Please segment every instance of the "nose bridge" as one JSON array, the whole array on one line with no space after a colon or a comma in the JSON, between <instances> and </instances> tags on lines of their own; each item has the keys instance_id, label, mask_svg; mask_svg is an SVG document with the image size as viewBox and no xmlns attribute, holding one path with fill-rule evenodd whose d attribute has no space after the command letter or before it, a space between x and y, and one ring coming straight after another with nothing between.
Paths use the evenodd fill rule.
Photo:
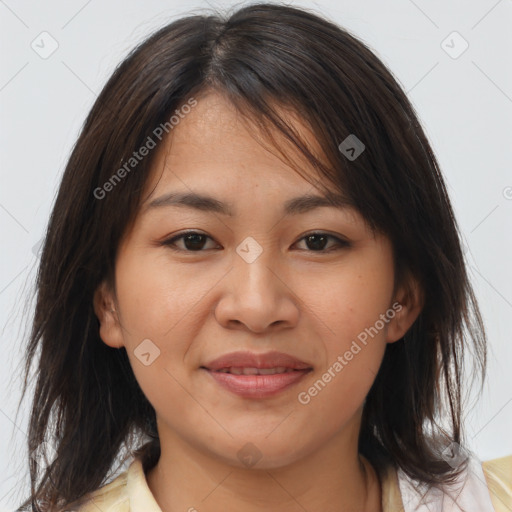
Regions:
<instances>
[{"instance_id":1,"label":"nose bridge","mask_svg":"<svg viewBox=\"0 0 512 512\"><path fill-rule=\"evenodd\" d=\"M236 247L235 267L235 271L239 279L237 288L241 291L248 292L255 301L260 297L264 300L263 292L274 293L275 284L270 281L276 278L275 274L271 271L272 265L276 263L276 255L273 254L269 244L259 243L255 238L248 236Z\"/></svg>"},{"instance_id":2,"label":"nose bridge","mask_svg":"<svg viewBox=\"0 0 512 512\"><path fill-rule=\"evenodd\" d=\"M279 277L278 264L278 257L267 243L261 244L251 237L247 237L237 246L230 279L216 308L217 320L226 327L234 323L238 325L243 324L252 331L263 331L271 325L283 322L289 324L296 322L298 314L292 297L288 296L287 288Z\"/></svg>"}]
</instances>

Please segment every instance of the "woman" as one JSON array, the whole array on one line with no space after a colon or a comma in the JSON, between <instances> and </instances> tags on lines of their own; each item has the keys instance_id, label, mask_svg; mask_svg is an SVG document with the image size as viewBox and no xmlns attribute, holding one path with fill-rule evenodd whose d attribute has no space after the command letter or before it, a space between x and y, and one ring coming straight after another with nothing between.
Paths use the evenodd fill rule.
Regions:
<instances>
[{"instance_id":1,"label":"woman","mask_svg":"<svg viewBox=\"0 0 512 512\"><path fill-rule=\"evenodd\" d=\"M256 4L223 16L190 16L168 24L135 49L114 72L91 110L67 166L49 224L41 259L36 315L27 353L27 367L41 350L29 435L32 493L23 506L32 505L34 510L170 511L179 510L328 510L389 511L418 509L422 497L447 509L508 510L511 457L480 465L465 454L461 416L462 355L467 348L477 355L477 368L485 370L485 331L466 271L454 214L436 160L412 107L390 72L362 42L331 22L305 10L272 4ZM130 468L102 487L125 449ZM44 465L41 446L55 449L55 459Z\"/></svg>"}]
</instances>

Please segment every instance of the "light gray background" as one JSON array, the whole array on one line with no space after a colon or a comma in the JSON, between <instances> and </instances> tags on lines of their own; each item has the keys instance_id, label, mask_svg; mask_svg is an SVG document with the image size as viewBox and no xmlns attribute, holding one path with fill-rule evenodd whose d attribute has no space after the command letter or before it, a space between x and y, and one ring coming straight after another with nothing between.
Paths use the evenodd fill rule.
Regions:
<instances>
[{"instance_id":1,"label":"light gray background","mask_svg":"<svg viewBox=\"0 0 512 512\"><path fill-rule=\"evenodd\" d=\"M439 159L466 243L470 271L488 330L490 346L489 377L483 393L468 417L468 447L482 460L512 453L512 381L511 372L512 348L509 321L512 315L512 251L511 230L512 207L511 138L512 104L512 74L510 57L512 48L512 0L451 1L397 0L382 2L378 0L315 1L289 2L293 5L311 7L337 21L369 44L398 78L414 104ZM34 247L42 238L63 168L85 116L115 65L148 33L194 8L231 6L233 2L216 3L151 0L84 0L39 2L0 0L1 65L0 69L1 147L0 232L2 246L0 273L0 326L1 340L0 379L0 511L12 510L21 500L26 479L27 400L16 418L20 385L18 369L27 332L23 314L25 304L31 293L37 260ZM30 47L38 45L41 52L52 47L50 38L39 35L46 30L58 44L57 50L45 60ZM459 56L466 43L470 46Z\"/></svg>"}]
</instances>

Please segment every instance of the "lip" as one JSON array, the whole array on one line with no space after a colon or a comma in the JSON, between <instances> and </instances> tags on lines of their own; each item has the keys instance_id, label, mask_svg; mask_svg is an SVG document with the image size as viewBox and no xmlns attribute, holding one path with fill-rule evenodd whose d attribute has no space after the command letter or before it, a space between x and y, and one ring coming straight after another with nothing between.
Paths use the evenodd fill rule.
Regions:
<instances>
[{"instance_id":1,"label":"lip","mask_svg":"<svg viewBox=\"0 0 512 512\"><path fill-rule=\"evenodd\" d=\"M206 369L203 369L220 385L229 391L244 398L250 398L254 399L272 397L301 381L311 370L296 370L286 373L282 373L271 375L238 375L218 372Z\"/></svg>"},{"instance_id":2,"label":"lip","mask_svg":"<svg viewBox=\"0 0 512 512\"><path fill-rule=\"evenodd\" d=\"M290 368L296 370L301 370L312 369L311 365L305 362L301 361L295 357L285 353L273 351L259 354L250 352L243 352L239 351L224 355L202 366L209 370L215 371L224 368L235 367L264 369L280 367Z\"/></svg>"},{"instance_id":3,"label":"lip","mask_svg":"<svg viewBox=\"0 0 512 512\"><path fill-rule=\"evenodd\" d=\"M239 396L246 398L265 398L273 396L296 384L303 379L305 375L312 371L312 366L290 355L278 352L269 352L261 354L246 352L235 352L220 357L201 367L222 387ZM218 370L230 367L267 369L281 367L288 369L286 373L281 373L262 375L243 375L219 372Z\"/></svg>"}]
</instances>

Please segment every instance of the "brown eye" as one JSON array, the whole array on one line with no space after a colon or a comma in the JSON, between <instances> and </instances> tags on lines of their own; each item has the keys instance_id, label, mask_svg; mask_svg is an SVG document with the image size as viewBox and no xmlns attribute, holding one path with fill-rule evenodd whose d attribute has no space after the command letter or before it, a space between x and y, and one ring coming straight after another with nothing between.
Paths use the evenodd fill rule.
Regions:
<instances>
[{"instance_id":1,"label":"brown eye","mask_svg":"<svg viewBox=\"0 0 512 512\"><path fill-rule=\"evenodd\" d=\"M314 235L309 235L305 238L307 246L311 249L316 251L317 250L324 250L330 236L321 235L317 235L313 234Z\"/></svg>"},{"instance_id":2,"label":"brown eye","mask_svg":"<svg viewBox=\"0 0 512 512\"><path fill-rule=\"evenodd\" d=\"M161 245L167 246L173 250L185 252L202 252L208 240L214 240L210 237L201 232L193 231L187 231L162 242ZM320 253L350 247L351 244L347 241L330 234L321 232L311 233L301 238L300 241L306 241L307 250ZM329 240L334 241L334 246L328 247ZM181 247L177 245L177 241L182 241Z\"/></svg>"},{"instance_id":3,"label":"brown eye","mask_svg":"<svg viewBox=\"0 0 512 512\"><path fill-rule=\"evenodd\" d=\"M174 250L190 252L200 252L204 249L205 244L208 239L212 240L211 237L199 232L193 231L189 231L176 236L163 242L162 241L162 245L168 246ZM176 242L183 239L183 247L176 247Z\"/></svg>"},{"instance_id":4,"label":"brown eye","mask_svg":"<svg viewBox=\"0 0 512 512\"><path fill-rule=\"evenodd\" d=\"M319 232L317 233L311 233L303 237L300 241L305 240L307 248L314 252L327 252L338 248L349 247L350 243L332 235L325 233ZM327 244L330 239L336 241L334 248L326 249Z\"/></svg>"}]
</instances>

